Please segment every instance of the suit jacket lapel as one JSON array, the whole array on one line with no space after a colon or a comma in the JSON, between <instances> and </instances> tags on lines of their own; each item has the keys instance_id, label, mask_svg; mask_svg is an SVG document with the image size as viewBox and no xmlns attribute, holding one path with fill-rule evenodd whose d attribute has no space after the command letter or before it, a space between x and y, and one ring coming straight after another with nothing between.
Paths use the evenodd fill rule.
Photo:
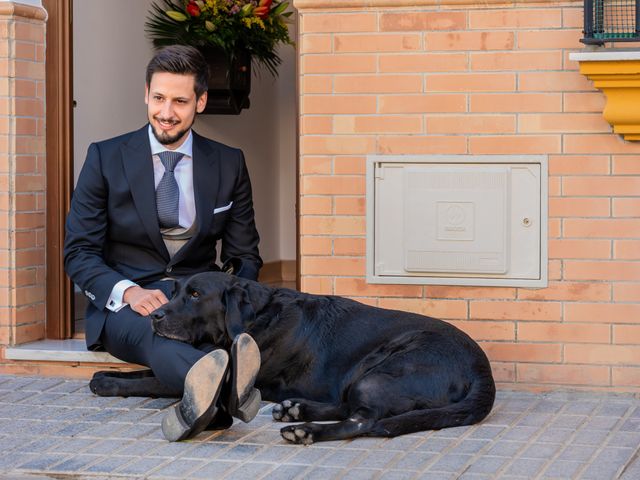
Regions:
<instances>
[{"instance_id":1,"label":"suit jacket lapel","mask_svg":"<svg viewBox=\"0 0 640 480\"><path fill-rule=\"evenodd\" d=\"M196 211L197 230L194 236L175 254L170 263L174 264L180 261L188 252L191 245L195 243L209 231L213 217L213 212L219 187L220 175L220 152L202 137L192 131L193 137L193 174L194 196Z\"/></svg>"},{"instance_id":2,"label":"suit jacket lapel","mask_svg":"<svg viewBox=\"0 0 640 480\"><path fill-rule=\"evenodd\" d=\"M136 208L139 212L142 223L154 246L168 261L169 255L161 235L158 223L155 196L154 170L151 150L148 137L148 125L134 133L128 142L121 146L124 170Z\"/></svg>"}]
</instances>

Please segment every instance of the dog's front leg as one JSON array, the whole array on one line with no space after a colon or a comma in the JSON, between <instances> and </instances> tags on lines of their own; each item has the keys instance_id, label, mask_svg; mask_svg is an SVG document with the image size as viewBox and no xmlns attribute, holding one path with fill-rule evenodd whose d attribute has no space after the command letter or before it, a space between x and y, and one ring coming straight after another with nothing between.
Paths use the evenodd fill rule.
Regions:
<instances>
[{"instance_id":1,"label":"dog's front leg","mask_svg":"<svg viewBox=\"0 0 640 480\"><path fill-rule=\"evenodd\" d=\"M349 412L346 404L336 405L308 400L300 398L291 398L273 406L272 414L273 418L278 421L288 422L295 421L315 421L338 420L345 420Z\"/></svg>"},{"instance_id":2,"label":"dog's front leg","mask_svg":"<svg viewBox=\"0 0 640 480\"><path fill-rule=\"evenodd\" d=\"M183 394L168 387L159 381L151 372L151 370L140 370L131 372L111 372L107 371L97 372L93 377L89 385L91 391L95 394L101 396L118 396L125 397L134 396L160 398L180 398Z\"/></svg>"}]
</instances>

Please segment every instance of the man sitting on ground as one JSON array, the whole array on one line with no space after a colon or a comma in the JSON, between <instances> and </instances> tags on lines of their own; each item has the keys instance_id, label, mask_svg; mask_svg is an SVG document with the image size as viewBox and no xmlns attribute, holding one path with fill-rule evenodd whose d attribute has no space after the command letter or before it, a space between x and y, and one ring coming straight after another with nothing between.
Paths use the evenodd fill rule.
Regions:
<instances>
[{"instance_id":1,"label":"man sitting on ground","mask_svg":"<svg viewBox=\"0 0 640 480\"><path fill-rule=\"evenodd\" d=\"M235 340L230 359L227 352L212 345L193 346L156 335L152 330L149 314L167 302L172 295L175 281L202 271L217 270L216 242L221 239L221 259L238 276L255 280L262 263L258 250L259 237L255 225L250 181L242 152L198 135L192 129L196 114L203 111L207 102L208 67L198 49L184 46L171 46L160 50L147 65L145 93L149 123L139 130L111 139L91 144L75 190L67 219L64 252L66 272L90 300L86 315L86 343L89 350L103 349L121 360L150 367L157 380L166 386L168 392L182 397L182 401L169 411L163 422L163 433L171 441L191 437L211 425L226 427L233 423L230 414L249 422L257 413L261 397L253 385L260 363L259 352L252 339L246 333ZM217 401L223 390L233 397Z\"/></svg>"}]
</instances>

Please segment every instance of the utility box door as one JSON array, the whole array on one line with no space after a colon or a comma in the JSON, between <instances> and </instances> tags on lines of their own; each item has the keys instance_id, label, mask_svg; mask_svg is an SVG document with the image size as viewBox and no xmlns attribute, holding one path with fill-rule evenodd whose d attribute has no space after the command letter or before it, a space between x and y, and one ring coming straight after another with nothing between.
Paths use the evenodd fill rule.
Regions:
<instances>
[{"instance_id":1,"label":"utility box door","mask_svg":"<svg viewBox=\"0 0 640 480\"><path fill-rule=\"evenodd\" d=\"M368 236L367 241L367 272L370 283L413 283L436 284L546 286L546 223L547 219L546 156L460 156L395 157L373 156L368 160L367 207Z\"/></svg>"}]
</instances>

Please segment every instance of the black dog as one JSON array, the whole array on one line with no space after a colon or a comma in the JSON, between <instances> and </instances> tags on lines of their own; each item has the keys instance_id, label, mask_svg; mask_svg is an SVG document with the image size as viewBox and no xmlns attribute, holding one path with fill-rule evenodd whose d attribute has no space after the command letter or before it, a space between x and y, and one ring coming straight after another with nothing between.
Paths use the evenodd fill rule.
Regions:
<instances>
[{"instance_id":1,"label":"black dog","mask_svg":"<svg viewBox=\"0 0 640 480\"><path fill-rule=\"evenodd\" d=\"M260 347L262 364L256 383L264 399L278 403L272 411L276 420L316 421L338 420L331 424L307 423L285 427L280 431L285 439L297 443L343 439L361 435L390 437L418 431L474 424L486 417L492 408L495 396L495 386L488 359L478 345L462 331L443 321L415 314L372 307L341 297L311 295L292 290L274 288L221 273L202 273L185 280L172 300L152 314L154 330L160 335L194 344L206 342L228 349L237 333L248 332Z\"/></svg>"}]
</instances>

